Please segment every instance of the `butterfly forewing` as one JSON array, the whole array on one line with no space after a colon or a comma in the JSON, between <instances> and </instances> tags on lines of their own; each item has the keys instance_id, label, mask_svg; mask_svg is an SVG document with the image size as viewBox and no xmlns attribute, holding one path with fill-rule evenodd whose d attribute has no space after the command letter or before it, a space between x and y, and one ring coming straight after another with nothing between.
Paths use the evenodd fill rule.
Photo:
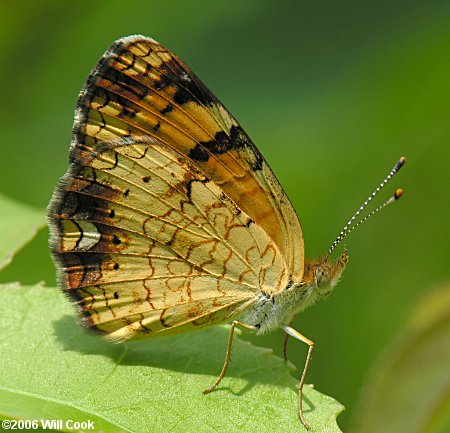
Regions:
<instances>
[{"instance_id":1,"label":"butterfly forewing","mask_svg":"<svg viewBox=\"0 0 450 433\"><path fill-rule=\"evenodd\" d=\"M87 148L95 149L98 143L124 137L148 136L157 138L177 152L186 156L227 194L242 211L263 228L278 247L288 266L290 279L300 282L303 274L303 238L298 218L283 190L259 151L236 121L217 99L180 59L161 45L151 39L139 36L120 39L107 51L90 76L80 97L77 118L74 130L72 158L76 159L80 149Z\"/></svg>"}]
</instances>

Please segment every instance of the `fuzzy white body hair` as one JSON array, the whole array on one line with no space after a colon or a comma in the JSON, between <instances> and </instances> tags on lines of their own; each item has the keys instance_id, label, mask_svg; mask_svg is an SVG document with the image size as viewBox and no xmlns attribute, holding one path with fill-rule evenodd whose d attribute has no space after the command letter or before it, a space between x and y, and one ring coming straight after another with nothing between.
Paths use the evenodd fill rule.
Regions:
<instances>
[{"instance_id":1,"label":"fuzzy white body hair","mask_svg":"<svg viewBox=\"0 0 450 433\"><path fill-rule=\"evenodd\" d=\"M239 321L257 328L256 334L260 335L277 329L284 325L289 323L294 315L311 305L316 301L318 294L316 284L305 284L301 285L294 285L288 289L271 297L263 293L260 294L257 302L240 317Z\"/></svg>"}]
</instances>

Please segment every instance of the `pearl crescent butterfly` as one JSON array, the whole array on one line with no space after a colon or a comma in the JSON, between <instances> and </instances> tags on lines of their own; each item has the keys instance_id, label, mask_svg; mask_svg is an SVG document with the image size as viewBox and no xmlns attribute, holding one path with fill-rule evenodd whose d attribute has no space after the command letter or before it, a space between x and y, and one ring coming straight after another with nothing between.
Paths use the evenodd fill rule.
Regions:
<instances>
[{"instance_id":1,"label":"pearl crescent butterfly","mask_svg":"<svg viewBox=\"0 0 450 433\"><path fill-rule=\"evenodd\" d=\"M299 417L306 427L302 409L302 389L314 343L289 326L295 314L332 291L347 263L346 250L336 261L328 261L328 257L305 261L302 229L297 214L266 161L237 121L187 66L173 53L152 39L141 36L129 36L113 43L92 71L78 97L68 171L61 179L49 207L50 243L61 287L79 308L84 325L111 340L118 341L172 335L226 322L232 322L225 362L219 378L206 392L213 391L227 371L234 328L239 326L260 334L279 328L310 346L309 353L299 386ZM334 246L352 229L346 226Z\"/></svg>"}]
</instances>

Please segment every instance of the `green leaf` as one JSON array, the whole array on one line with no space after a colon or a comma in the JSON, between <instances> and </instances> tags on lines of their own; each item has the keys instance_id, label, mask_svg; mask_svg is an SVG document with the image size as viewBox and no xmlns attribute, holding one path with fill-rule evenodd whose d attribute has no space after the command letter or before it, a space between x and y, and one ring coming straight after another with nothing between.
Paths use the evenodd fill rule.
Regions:
<instances>
[{"instance_id":1,"label":"green leaf","mask_svg":"<svg viewBox=\"0 0 450 433\"><path fill-rule=\"evenodd\" d=\"M376 433L442 433L450 431L450 284L428 294L417 303L404 330L388 347L373 368L373 372L361 396L361 403L354 424L353 432Z\"/></svg>"},{"instance_id":2,"label":"green leaf","mask_svg":"<svg viewBox=\"0 0 450 433\"><path fill-rule=\"evenodd\" d=\"M36 235L37 231L45 225L45 212L42 210L38 210L12 200L0 194L0 231L1 235L0 240L0 270L11 262L14 255L19 250Z\"/></svg>"},{"instance_id":3,"label":"green leaf","mask_svg":"<svg viewBox=\"0 0 450 433\"><path fill-rule=\"evenodd\" d=\"M37 419L71 419L80 421L95 420L95 431L112 432L247 432L304 431L297 417L297 382L290 374L292 367L266 349L256 347L236 337L233 347L232 363L226 376L216 391L204 396L201 391L213 383L222 366L228 335L228 327L220 326L190 334L123 344L111 344L79 328L71 305L58 290L41 286L23 287L5 285L0 287L2 298L0 309L2 367L0 371L0 416L4 418ZM335 417L344 409L339 403L307 386L305 393L305 416L311 427L311 432L330 433L340 432Z\"/></svg>"}]
</instances>

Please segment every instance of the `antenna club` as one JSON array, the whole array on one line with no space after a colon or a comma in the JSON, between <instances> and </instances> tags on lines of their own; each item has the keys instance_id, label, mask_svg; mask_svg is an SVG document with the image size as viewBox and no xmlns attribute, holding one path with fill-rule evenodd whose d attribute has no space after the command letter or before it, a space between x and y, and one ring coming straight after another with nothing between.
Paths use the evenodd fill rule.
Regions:
<instances>
[{"instance_id":1,"label":"antenna club","mask_svg":"<svg viewBox=\"0 0 450 433\"><path fill-rule=\"evenodd\" d=\"M399 160L394 168L394 170L395 172L399 170L400 170L401 167L405 164L406 160L406 158L402 156Z\"/></svg>"},{"instance_id":2,"label":"antenna club","mask_svg":"<svg viewBox=\"0 0 450 433\"><path fill-rule=\"evenodd\" d=\"M394 196L395 200L397 200L404 194L404 190L400 188L399 188L395 190Z\"/></svg>"}]
</instances>

